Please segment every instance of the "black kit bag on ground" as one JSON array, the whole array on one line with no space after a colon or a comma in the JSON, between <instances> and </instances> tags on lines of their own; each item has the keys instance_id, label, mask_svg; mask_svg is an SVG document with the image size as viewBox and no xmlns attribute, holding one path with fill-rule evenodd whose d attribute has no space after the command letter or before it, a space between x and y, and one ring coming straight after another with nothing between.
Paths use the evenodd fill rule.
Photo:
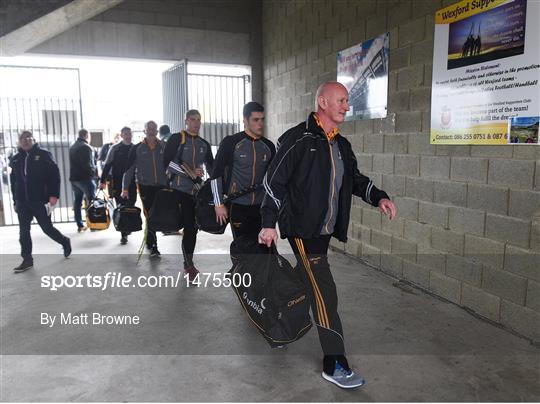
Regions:
<instances>
[{"instance_id":1,"label":"black kit bag on ground","mask_svg":"<svg viewBox=\"0 0 540 404\"><path fill-rule=\"evenodd\" d=\"M117 231L127 233L136 232L142 230L141 209L137 207L133 206L125 205L120 205L114 210L113 215L113 222L114 226Z\"/></svg>"},{"instance_id":2,"label":"black kit bag on ground","mask_svg":"<svg viewBox=\"0 0 540 404\"><path fill-rule=\"evenodd\" d=\"M234 244L235 264L229 272L233 281L233 288L241 304L249 318L271 347L288 344L297 340L307 333L312 325L309 312L310 308L309 296L299 274L284 257L279 255L274 244L271 248L260 244L252 238L239 237ZM246 282L234 282L236 273L236 279L246 279L248 273L251 278L251 284L245 287Z\"/></svg>"},{"instance_id":3,"label":"black kit bag on ground","mask_svg":"<svg viewBox=\"0 0 540 404\"><path fill-rule=\"evenodd\" d=\"M196 195L195 217L198 228L203 231L213 234L223 234L229 221L228 218L224 224L217 223L216 219L214 199L210 180L207 180L200 188ZM255 184L251 186L227 196L224 201L224 204L229 204L232 200L257 190L262 184Z\"/></svg>"},{"instance_id":4,"label":"black kit bag on ground","mask_svg":"<svg viewBox=\"0 0 540 404\"><path fill-rule=\"evenodd\" d=\"M178 231L183 228L180 209L181 209L176 192L174 190L165 188L160 190L156 193L155 198L149 213L148 224L151 229L155 231L170 232Z\"/></svg>"},{"instance_id":5,"label":"black kit bag on ground","mask_svg":"<svg viewBox=\"0 0 540 404\"><path fill-rule=\"evenodd\" d=\"M87 227L92 230L107 230L110 224L109 204L107 199L104 193L102 198L99 197L99 191L89 204L86 210L86 219Z\"/></svg>"}]
</instances>

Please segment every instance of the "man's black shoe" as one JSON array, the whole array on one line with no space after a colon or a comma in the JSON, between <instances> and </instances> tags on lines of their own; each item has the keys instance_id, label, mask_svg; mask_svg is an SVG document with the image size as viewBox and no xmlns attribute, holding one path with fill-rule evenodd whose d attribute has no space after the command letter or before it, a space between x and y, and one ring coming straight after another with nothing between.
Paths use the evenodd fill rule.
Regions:
<instances>
[{"instance_id":1,"label":"man's black shoe","mask_svg":"<svg viewBox=\"0 0 540 404\"><path fill-rule=\"evenodd\" d=\"M70 256L72 251L71 243L69 238L66 238L66 240L63 245L63 253L66 258Z\"/></svg>"},{"instance_id":2,"label":"man's black shoe","mask_svg":"<svg viewBox=\"0 0 540 404\"><path fill-rule=\"evenodd\" d=\"M153 248L152 246L150 253L150 257L155 258L161 258L161 255L157 247L158 246L154 246Z\"/></svg>"},{"instance_id":3,"label":"man's black shoe","mask_svg":"<svg viewBox=\"0 0 540 404\"><path fill-rule=\"evenodd\" d=\"M23 272L32 268L33 268L33 259L27 259L25 258L21 264L13 269L15 273L18 273Z\"/></svg>"},{"instance_id":4,"label":"man's black shoe","mask_svg":"<svg viewBox=\"0 0 540 404\"><path fill-rule=\"evenodd\" d=\"M127 244L128 241L127 236L122 236L120 242L121 245L123 245Z\"/></svg>"}]
</instances>

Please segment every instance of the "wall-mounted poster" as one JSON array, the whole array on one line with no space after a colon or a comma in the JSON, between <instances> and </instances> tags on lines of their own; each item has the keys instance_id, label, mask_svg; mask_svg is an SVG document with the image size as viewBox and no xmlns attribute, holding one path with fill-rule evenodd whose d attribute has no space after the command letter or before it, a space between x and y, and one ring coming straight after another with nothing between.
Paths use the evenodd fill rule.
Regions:
<instances>
[{"instance_id":1,"label":"wall-mounted poster","mask_svg":"<svg viewBox=\"0 0 540 404\"><path fill-rule=\"evenodd\" d=\"M337 81L343 84L349 92L349 101L350 109L347 114L346 120L352 120L382 118L386 117L387 113L388 69L389 39L389 34L387 33L344 50L337 53Z\"/></svg>"},{"instance_id":2,"label":"wall-mounted poster","mask_svg":"<svg viewBox=\"0 0 540 404\"><path fill-rule=\"evenodd\" d=\"M478 144L483 145L516 144L538 144L538 118L540 114L540 93L539 89L540 67L540 55L538 19L540 12L540 1L522 0L465 0L435 12L435 22L431 114L431 135L430 140L432 144Z\"/></svg>"}]
</instances>

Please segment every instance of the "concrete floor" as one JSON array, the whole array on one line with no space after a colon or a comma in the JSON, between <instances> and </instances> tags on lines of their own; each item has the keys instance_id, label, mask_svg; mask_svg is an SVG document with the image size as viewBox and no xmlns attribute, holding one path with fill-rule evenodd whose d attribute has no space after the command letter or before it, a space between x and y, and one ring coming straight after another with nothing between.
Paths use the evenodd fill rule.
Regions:
<instances>
[{"instance_id":1,"label":"concrete floor","mask_svg":"<svg viewBox=\"0 0 540 404\"><path fill-rule=\"evenodd\" d=\"M330 258L337 286L349 360L355 369L366 378L367 384L357 391L343 391L320 378L321 354L316 331L312 330L301 340L282 350L271 350L250 324L231 290L224 288L188 288L184 285L174 288L63 289L55 292L40 287L41 275L68 275L102 274L112 271L133 275L176 275L180 270L179 236L160 237L161 262L151 262L146 254L136 266L136 254L143 233L135 233L127 246L120 246L118 234L112 229L102 232L77 234L72 223L57 226L72 239L74 253L68 260L59 255L60 248L44 236L38 228L33 229L35 269L15 275L11 268L19 263L18 228L0 228L2 242L0 331L2 335L0 401L348 401L540 401L540 351L525 340L476 318L456 306L399 283L387 276L340 254ZM136 314L142 319L139 326L56 326L51 328L40 324L40 312ZM201 233L197 248L197 265L202 272L223 272L230 266L227 254L230 235L216 236ZM278 248L285 253L291 252L287 244L281 243Z\"/></svg>"}]
</instances>

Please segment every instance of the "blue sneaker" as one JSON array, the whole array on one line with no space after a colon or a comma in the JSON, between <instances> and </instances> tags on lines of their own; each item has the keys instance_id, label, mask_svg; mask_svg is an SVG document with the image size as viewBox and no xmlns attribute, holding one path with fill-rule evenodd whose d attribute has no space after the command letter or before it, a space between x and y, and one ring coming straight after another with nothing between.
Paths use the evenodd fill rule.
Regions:
<instances>
[{"instance_id":1,"label":"blue sneaker","mask_svg":"<svg viewBox=\"0 0 540 404\"><path fill-rule=\"evenodd\" d=\"M333 375L329 375L322 371L322 377L326 380L337 385L338 386L345 389L352 389L360 387L365 384L365 380L351 370L347 371L338 363L336 363L335 369Z\"/></svg>"}]
</instances>

